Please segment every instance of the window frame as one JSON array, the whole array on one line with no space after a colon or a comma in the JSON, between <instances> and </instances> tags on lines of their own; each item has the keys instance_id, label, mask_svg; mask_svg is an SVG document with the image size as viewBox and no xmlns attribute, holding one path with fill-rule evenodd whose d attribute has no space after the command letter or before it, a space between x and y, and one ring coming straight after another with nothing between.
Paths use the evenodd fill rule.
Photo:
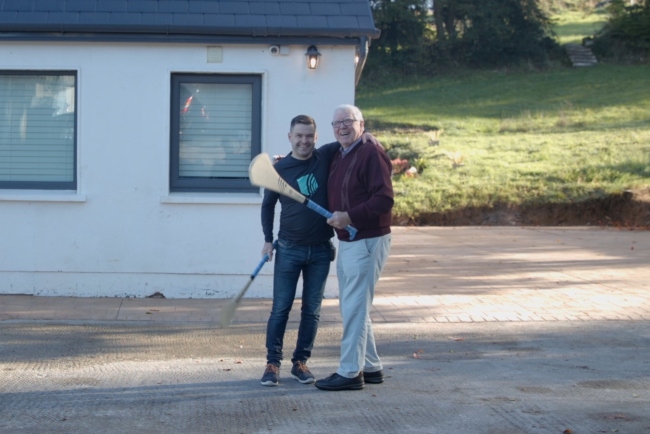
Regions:
<instances>
[{"instance_id":1,"label":"window frame","mask_svg":"<svg viewBox=\"0 0 650 434\"><path fill-rule=\"evenodd\" d=\"M240 193L259 193L259 187L252 186L247 175L241 178L206 178L184 179L180 178L180 111L178 107L182 83L247 84L252 85L251 117L251 150L250 161L261 152L262 74L189 73L177 72L171 74L170 155L169 192Z\"/></svg>"},{"instance_id":2,"label":"window frame","mask_svg":"<svg viewBox=\"0 0 650 434\"><path fill-rule=\"evenodd\" d=\"M73 123L73 128L72 177L72 181L6 181L0 180L0 190L47 190L76 191L78 183L78 145L77 141L78 135L78 71L74 70L22 70L0 69L0 76L6 76L10 75L19 76L70 76L74 77L74 101L75 107Z\"/></svg>"}]
</instances>

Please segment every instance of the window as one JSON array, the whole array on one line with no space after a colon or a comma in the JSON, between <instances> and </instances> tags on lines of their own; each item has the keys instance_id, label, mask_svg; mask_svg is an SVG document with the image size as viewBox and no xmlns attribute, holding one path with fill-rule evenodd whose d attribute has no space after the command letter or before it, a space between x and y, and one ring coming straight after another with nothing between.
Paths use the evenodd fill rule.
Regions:
<instances>
[{"instance_id":1,"label":"window","mask_svg":"<svg viewBox=\"0 0 650 434\"><path fill-rule=\"evenodd\" d=\"M172 78L172 87L170 191L217 192L256 192L260 189L251 185L248 178L248 169L251 159L261 152L260 138L261 118L261 75L220 75L174 74Z\"/></svg>"},{"instance_id":2,"label":"window","mask_svg":"<svg viewBox=\"0 0 650 434\"><path fill-rule=\"evenodd\" d=\"M76 189L76 72L68 71L0 71L0 189L33 189L72 190Z\"/></svg>"}]
</instances>

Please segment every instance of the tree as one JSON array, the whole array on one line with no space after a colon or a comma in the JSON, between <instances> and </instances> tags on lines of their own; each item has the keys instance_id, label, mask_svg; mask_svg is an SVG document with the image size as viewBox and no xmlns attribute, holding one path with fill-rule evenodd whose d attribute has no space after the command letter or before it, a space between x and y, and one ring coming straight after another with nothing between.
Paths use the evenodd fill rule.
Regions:
<instances>
[{"instance_id":1,"label":"tree","mask_svg":"<svg viewBox=\"0 0 650 434\"><path fill-rule=\"evenodd\" d=\"M601 56L612 56L626 58L650 53L650 0L646 0L629 5L623 0L612 0L608 7L609 19L601 32L597 34L594 43L594 51Z\"/></svg>"},{"instance_id":2,"label":"tree","mask_svg":"<svg viewBox=\"0 0 650 434\"><path fill-rule=\"evenodd\" d=\"M536 0L436 0L434 9L436 25L438 50L450 54L454 60L460 63L477 66L489 66L516 63L524 60L542 63L546 60L546 52L554 45L551 39L550 20L538 5Z\"/></svg>"},{"instance_id":3,"label":"tree","mask_svg":"<svg viewBox=\"0 0 650 434\"><path fill-rule=\"evenodd\" d=\"M380 38L372 43L368 74L376 73L375 66L381 65L382 72L387 67L407 74L413 72L424 75L430 74L441 65L460 65L480 67L505 65L527 62L543 64L547 61L549 51L558 46L551 38L550 20L538 5L538 0L415 0L371 0L376 25L381 31Z\"/></svg>"},{"instance_id":4,"label":"tree","mask_svg":"<svg viewBox=\"0 0 650 434\"><path fill-rule=\"evenodd\" d=\"M427 29L427 11L426 0L376 0L371 2L376 26L381 30L379 39L373 42L373 55L381 57L383 61L393 66L399 66L403 64L416 62L425 39L425 33Z\"/></svg>"}]
</instances>

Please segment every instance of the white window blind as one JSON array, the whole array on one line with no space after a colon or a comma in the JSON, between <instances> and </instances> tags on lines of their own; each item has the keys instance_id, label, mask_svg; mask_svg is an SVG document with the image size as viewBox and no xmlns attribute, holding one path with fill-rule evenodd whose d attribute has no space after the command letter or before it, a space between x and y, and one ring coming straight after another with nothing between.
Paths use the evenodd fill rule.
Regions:
<instances>
[{"instance_id":1,"label":"white window blind","mask_svg":"<svg viewBox=\"0 0 650 434\"><path fill-rule=\"evenodd\" d=\"M75 179L75 94L76 78L74 73L56 74L49 75L41 74L21 73L0 73L0 187L7 183L20 186L21 182L46 184L51 182L62 183L72 183Z\"/></svg>"},{"instance_id":2,"label":"white window blind","mask_svg":"<svg viewBox=\"0 0 650 434\"><path fill-rule=\"evenodd\" d=\"M252 137L252 97L253 89L251 84L208 83L185 83L180 85L179 170L179 178L199 178L210 179L247 178L251 155Z\"/></svg>"}]
</instances>

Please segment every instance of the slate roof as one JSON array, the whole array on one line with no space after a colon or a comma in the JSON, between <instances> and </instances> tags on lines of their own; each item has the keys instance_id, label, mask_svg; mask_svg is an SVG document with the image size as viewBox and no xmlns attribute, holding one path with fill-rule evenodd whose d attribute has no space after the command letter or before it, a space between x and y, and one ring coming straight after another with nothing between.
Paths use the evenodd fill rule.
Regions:
<instances>
[{"instance_id":1,"label":"slate roof","mask_svg":"<svg viewBox=\"0 0 650 434\"><path fill-rule=\"evenodd\" d=\"M375 28L369 0L257 0L253 1L239 0L0 0L0 37L23 37L27 35L45 37L60 37L66 35L153 35L169 37L178 36L208 36L261 38L278 37L342 38L377 37L380 32Z\"/></svg>"}]
</instances>

